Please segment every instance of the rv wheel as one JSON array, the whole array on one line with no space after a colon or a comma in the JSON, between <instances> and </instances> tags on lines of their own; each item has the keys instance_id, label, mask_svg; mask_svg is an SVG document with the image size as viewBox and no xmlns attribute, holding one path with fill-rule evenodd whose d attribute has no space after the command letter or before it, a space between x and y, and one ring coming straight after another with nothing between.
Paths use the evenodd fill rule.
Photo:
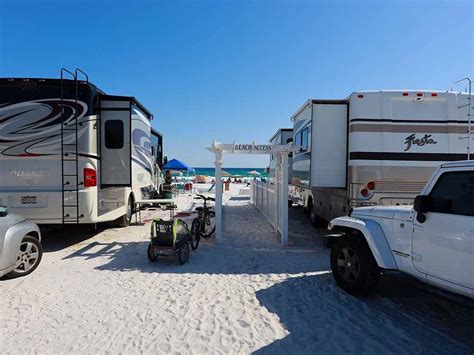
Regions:
<instances>
[{"instance_id":1,"label":"rv wheel","mask_svg":"<svg viewBox=\"0 0 474 355\"><path fill-rule=\"evenodd\" d=\"M133 206L134 204L132 195L130 195L128 199L127 206L126 214L119 218L118 223L119 226L122 227L126 227L130 225L133 213Z\"/></svg>"},{"instance_id":2,"label":"rv wheel","mask_svg":"<svg viewBox=\"0 0 474 355\"><path fill-rule=\"evenodd\" d=\"M310 213L310 218L312 226L317 228L324 227L325 221L319 216L315 213L314 209L312 209Z\"/></svg>"}]
</instances>

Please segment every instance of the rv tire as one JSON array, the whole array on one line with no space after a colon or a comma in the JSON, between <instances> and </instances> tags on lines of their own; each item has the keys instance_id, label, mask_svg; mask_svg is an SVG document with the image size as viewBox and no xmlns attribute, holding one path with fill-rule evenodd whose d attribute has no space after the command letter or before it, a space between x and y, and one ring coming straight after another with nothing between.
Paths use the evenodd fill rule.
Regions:
<instances>
[{"instance_id":1,"label":"rv tire","mask_svg":"<svg viewBox=\"0 0 474 355\"><path fill-rule=\"evenodd\" d=\"M119 218L118 221L118 226L121 227L126 227L130 225L134 211L133 212L134 202L133 195L130 195L128 199L127 206L127 210L126 214Z\"/></svg>"},{"instance_id":2,"label":"rv tire","mask_svg":"<svg viewBox=\"0 0 474 355\"><path fill-rule=\"evenodd\" d=\"M310 217L311 223L313 227L317 228L324 227L325 223L325 222L319 215L318 216L314 210L314 208L311 208Z\"/></svg>"},{"instance_id":3,"label":"rv tire","mask_svg":"<svg viewBox=\"0 0 474 355\"><path fill-rule=\"evenodd\" d=\"M313 209L313 205L312 200L313 199L309 198L306 204L305 206L304 204L303 210L304 214L310 214Z\"/></svg>"}]
</instances>

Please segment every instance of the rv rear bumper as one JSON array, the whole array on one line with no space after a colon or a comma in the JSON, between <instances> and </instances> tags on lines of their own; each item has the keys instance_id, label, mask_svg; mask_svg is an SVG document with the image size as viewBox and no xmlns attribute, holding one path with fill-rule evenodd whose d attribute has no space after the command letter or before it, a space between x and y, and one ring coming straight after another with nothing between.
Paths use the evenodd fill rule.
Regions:
<instances>
[{"instance_id":1,"label":"rv rear bumper","mask_svg":"<svg viewBox=\"0 0 474 355\"><path fill-rule=\"evenodd\" d=\"M0 192L0 205L6 206L10 212L21 215L27 219L38 224L63 224L63 200L61 191L49 191L45 189L41 191L29 191L25 189L24 191L4 192ZM95 223L99 222L97 215L97 188L88 188L79 192L79 209L76 208L77 204L76 193L69 193L69 197L66 195L64 206L64 215L66 218L66 222L75 222L79 214L79 223Z\"/></svg>"}]
</instances>

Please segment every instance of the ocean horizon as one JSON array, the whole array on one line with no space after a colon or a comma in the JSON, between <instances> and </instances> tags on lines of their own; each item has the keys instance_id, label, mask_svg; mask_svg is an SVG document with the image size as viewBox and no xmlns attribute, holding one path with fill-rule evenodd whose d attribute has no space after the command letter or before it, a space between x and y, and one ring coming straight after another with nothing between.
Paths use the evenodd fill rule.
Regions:
<instances>
[{"instance_id":1,"label":"ocean horizon","mask_svg":"<svg viewBox=\"0 0 474 355\"><path fill-rule=\"evenodd\" d=\"M266 168L222 168L222 171L224 171L228 172L232 176L253 177L254 175L248 173L252 171L256 171L262 176L266 176ZM210 176L214 176L215 174L215 168L213 167L193 167L194 171L195 169L196 175Z\"/></svg>"}]
</instances>

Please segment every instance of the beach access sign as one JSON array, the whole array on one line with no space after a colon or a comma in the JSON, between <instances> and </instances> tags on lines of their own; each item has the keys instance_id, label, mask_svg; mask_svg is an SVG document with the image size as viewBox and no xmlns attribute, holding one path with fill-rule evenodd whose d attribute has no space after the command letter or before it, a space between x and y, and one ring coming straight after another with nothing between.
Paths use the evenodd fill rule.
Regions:
<instances>
[{"instance_id":1,"label":"beach access sign","mask_svg":"<svg viewBox=\"0 0 474 355\"><path fill-rule=\"evenodd\" d=\"M251 152L251 151L262 152L268 152L272 150L272 145L268 144L234 144L234 151Z\"/></svg>"}]
</instances>

